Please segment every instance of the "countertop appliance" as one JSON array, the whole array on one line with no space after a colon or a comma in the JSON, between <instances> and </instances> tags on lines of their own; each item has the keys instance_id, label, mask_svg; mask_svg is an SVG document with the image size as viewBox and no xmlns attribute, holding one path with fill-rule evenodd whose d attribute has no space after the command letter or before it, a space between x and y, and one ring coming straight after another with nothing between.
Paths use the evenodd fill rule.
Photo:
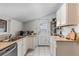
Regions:
<instances>
[{"instance_id":1,"label":"countertop appliance","mask_svg":"<svg viewBox=\"0 0 79 59\"><path fill-rule=\"evenodd\" d=\"M0 51L0 56L17 56L17 43L15 43L1 50Z\"/></svg>"}]
</instances>

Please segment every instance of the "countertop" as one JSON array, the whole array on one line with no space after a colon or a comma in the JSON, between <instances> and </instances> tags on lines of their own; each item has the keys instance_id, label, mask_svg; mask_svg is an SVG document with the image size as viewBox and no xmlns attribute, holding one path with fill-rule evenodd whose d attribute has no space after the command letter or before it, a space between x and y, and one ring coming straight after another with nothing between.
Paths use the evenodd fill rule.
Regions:
<instances>
[{"instance_id":1,"label":"countertop","mask_svg":"<svg viewBox=\"0 0 79 59\"><path fill-rule=\"evenodd\" d=\"M14 43L16 43L20 40L22 40L22 38L21 38L19 39L18 39L14 41L4 42L0 42L0 50L1 50L9 46ZM36 35L31 35L29 36L24 36L27 37L34 37ZM24 38L24 37L23 36L23 38Z\"/></svg>"},{"instance_id":2,"label":"countertop","mask_svg":"<svg viewBox=\"0 0 79 59\"><path fill-rule=\"evenodd\" d=\"M16 42L19 42L17 41L21 39L19 39L11 42L0 42L0 50L2 50L2 49L7 47ZM65 38L57 36L51 36L51 38L57 41L61 41L64 42L62 41L67 42L74 42L74 40L69 40Z\"/></svg>"},{"instance_id":3,"label":"countertop","mask_svg":"<svg viewBox=\"0 0 79 59\"><path fill-rule=\"evenodd\" d=\"M51 36L51 38L57 41L61 41L64 42L62 41L67 42L74 42L76 40L69 40L65 38L57 36Z\"/></svg>"},{"instance_id":4,"label":"countertop","mask_svg":"<svg viewBox=\"0 0 79 59\"><path fill-rule=\"evenodd\" d=\"M0 42L0 50L1 50L9 46L14 43L16 42Z\"/></svg>"},{"instance_id":5,"label":"countertop","mask_svg":"<svg viewBox=\"0 0 79 59\"><path fill-rule=\"evenodd\" d=\"M21 38L14 41L11 41L7 42L9 41L0 42L0 50L1 50L9 46L14 43L16 43L20 40L23 40L21 39Z\"/></svg>"}]
</instances>

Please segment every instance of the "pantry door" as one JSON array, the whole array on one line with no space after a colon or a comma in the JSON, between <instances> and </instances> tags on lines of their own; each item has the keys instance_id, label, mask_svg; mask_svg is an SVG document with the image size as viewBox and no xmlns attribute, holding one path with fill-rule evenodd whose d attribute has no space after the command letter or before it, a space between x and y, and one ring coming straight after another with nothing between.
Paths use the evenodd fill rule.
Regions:
<instances>
[{"instance_id":1,"label":"pantry door","mask_svg":"<svg viewBox=\"0 0 79 59\"><path fill-rule=\"evenodd\" d=\"M40 22L39 31L39 37L38 35L39 39L39 45L48 45L49 37L50 33L49 29L50 30L48 21L46 20L44 20Z\"/></svg>"}]
</instances>

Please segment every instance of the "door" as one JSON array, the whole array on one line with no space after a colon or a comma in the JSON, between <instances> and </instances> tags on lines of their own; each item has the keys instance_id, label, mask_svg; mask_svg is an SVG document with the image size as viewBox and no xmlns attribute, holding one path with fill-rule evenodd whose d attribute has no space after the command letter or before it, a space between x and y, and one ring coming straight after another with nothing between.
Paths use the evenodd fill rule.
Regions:
<instances>
[{"instance_id":1,"label":"door","mask_svg":"<svg viewBox=\"0 0 79 59\"><path fill-rule=\"evenodd\" d=\"M42 20L39 25L40 25L39 28L39 36L38 37L39 41L39 45L48 45L49 37L50 33L49 29L50 30L49 26L49 22L46 20Z\"/></svg>"}]
</instances>

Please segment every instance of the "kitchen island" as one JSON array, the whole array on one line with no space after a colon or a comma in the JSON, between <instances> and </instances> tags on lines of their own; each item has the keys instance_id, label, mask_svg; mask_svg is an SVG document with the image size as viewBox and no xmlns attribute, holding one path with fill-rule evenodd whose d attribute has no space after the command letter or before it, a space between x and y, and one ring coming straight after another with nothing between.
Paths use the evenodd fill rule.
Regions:
<instances>
[{"instance_id":1,"label":"kitchen island","mask_svg":"<svg viewBox=\"0 0 79 59\"><path fill-rule=\"evenodd\" d=\"M69 40L65 38L57 36L51 36L50 39L50 51L51 55L56 56L79 56L79 43L77 41L73 40Z\"/></svg>"}]
</instances>

